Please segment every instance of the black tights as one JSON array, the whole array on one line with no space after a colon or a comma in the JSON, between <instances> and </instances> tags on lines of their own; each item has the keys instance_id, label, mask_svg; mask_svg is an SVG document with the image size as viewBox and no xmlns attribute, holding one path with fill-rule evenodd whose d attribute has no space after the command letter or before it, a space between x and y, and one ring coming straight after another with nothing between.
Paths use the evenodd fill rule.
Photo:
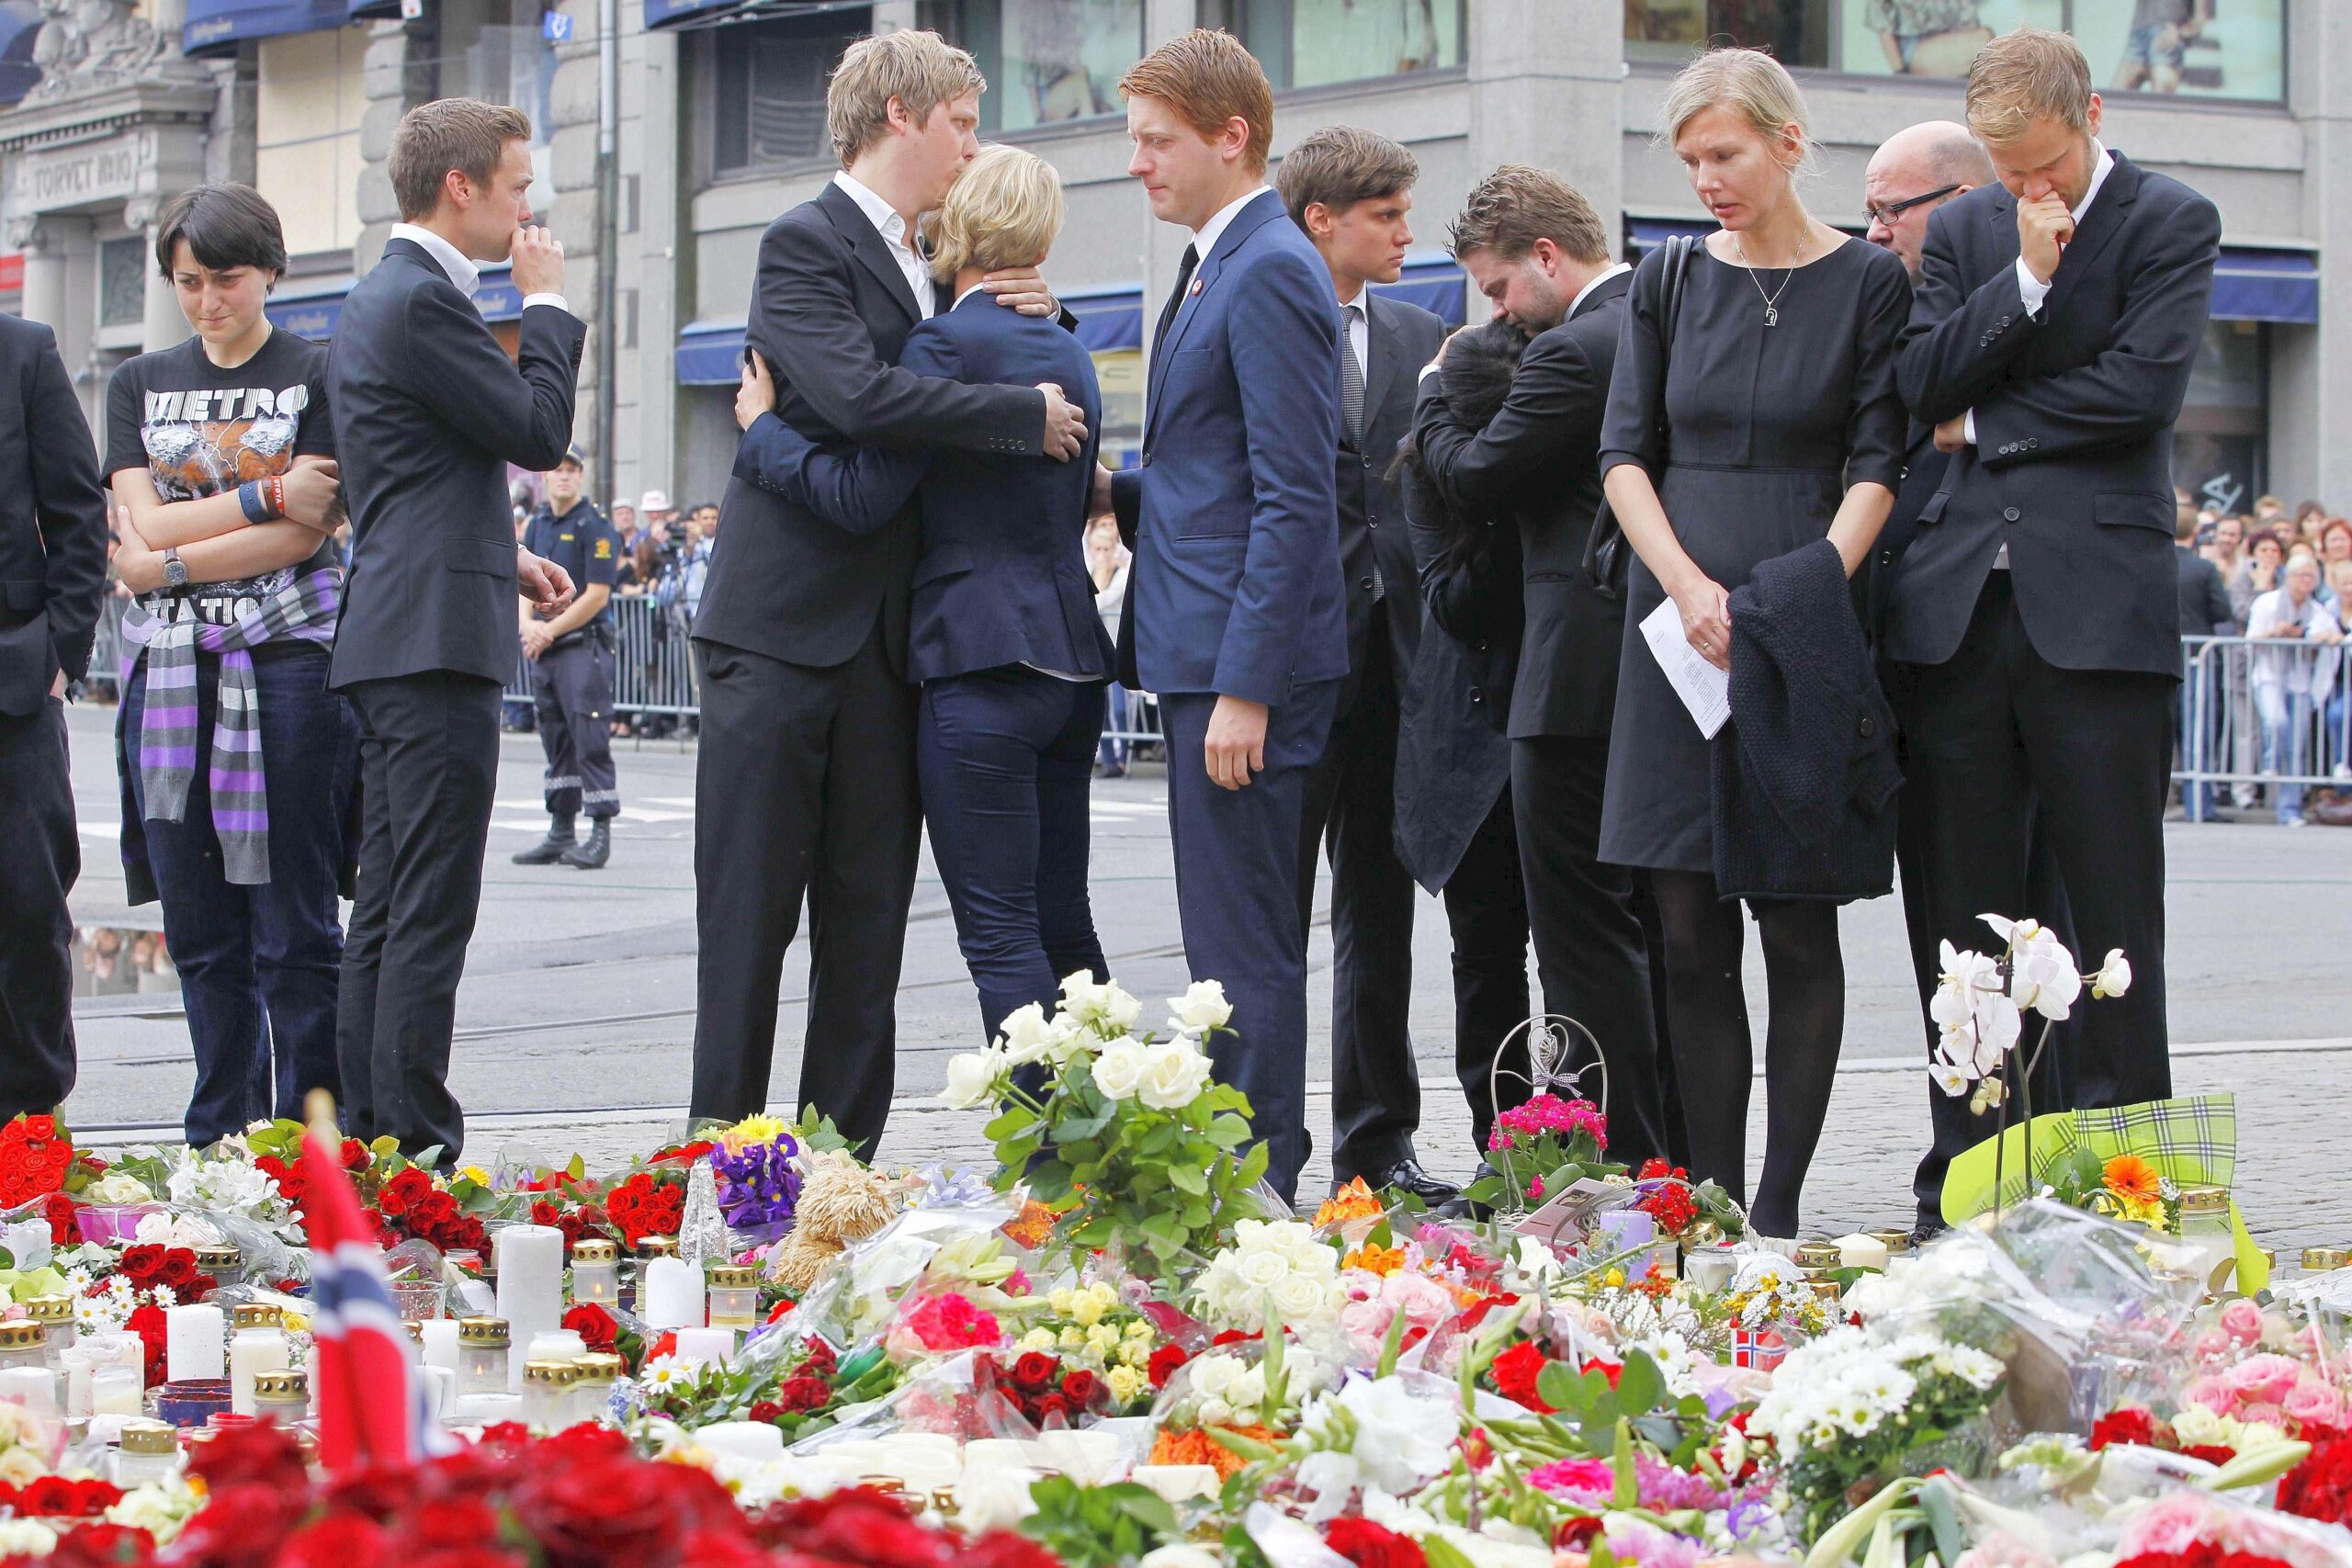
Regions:
<instances>
[{"instance_id":1,"label":"black tights","mask_svg":"<svg viewBox=\"0 0 2352 1568\"><path fill-rule=\"evenodd\" d=\"M1744 938L1740 903L1720 899L1712 874L1657 870L1650 874L1664 931L1669 1032L1688 1127L1694 1179L1714 1179L1736 1198L1745 1192L1745 1135L1753 1056L1741 972ZM1844 978L1835 906L1826 902L1767 901L1755 907L1768 977L1766 1153L1750 1221L1758 1234L1780 1238L1796 1235L1803 1181L1826 1120L1843 1031Z\"/></svg>"}]
</instances>

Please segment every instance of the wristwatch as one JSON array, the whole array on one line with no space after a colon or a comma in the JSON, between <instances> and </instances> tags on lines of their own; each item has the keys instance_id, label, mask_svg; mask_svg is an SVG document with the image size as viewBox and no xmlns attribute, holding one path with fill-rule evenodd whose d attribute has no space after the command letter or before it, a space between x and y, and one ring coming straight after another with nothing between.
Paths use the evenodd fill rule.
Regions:
<instances>
[{"instance_id":1,"label":"wristwatch","mask_svg":"<svg viewBox=\"0 0 2352 1568\"><path fill-rule=\"evenodd\" d=\"M176 590L187 587L189 581L188 571L175 547L166 548L163 553L164 584L169 588Z\"/></svg>"}]
</instances>

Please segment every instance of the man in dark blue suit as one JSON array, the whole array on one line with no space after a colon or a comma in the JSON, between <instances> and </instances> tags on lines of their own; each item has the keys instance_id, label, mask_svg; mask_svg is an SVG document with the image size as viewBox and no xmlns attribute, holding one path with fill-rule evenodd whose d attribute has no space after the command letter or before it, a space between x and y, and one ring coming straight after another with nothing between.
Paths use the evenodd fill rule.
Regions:
<instances>
[{"instance_id":1,"label":"man in dark blue suit","mask_svg":"<svg viewBox=\"0 0 2352 1568\"><path fill-rule=\"evenodd\" d=\"M463 1141L463 1112L447 1086L456 997L476 915L497 770L500 690L514 670L518 594L548 615L563 610L574 590L564 569L517 547L506 496L507 466L551 469L570 447L577 374L586 327L565 305L561 245L529 222L530 120L514 108L453 97L412 108L396 129L388 166L402 213L378 264L346 299L330 360L329 396L353 535L353 560L329 680L350 697L361 722L363 829L358 888L343 957L337 1029L346 1125L361 1137L392 1136L411 1157L433 1148L453 1162ZM471 300L479 263L513 258L513 284L525 295L518 361L510 361Z\"/></svg>"},{"instance_id":2,"label":"man in dark blue suit","mask_svg":"<svg viewBox=\"0 0 2352 1568\"><path fill-rule=\"evenodd\" d=\"M1195 28L1152 51L1122 79L1137 175L1156 217L1193 231L1153 342L1140 467L1097 483L1136 554L1121 634L1122 682L1159 694L1169 762L1170 830L1188 965L1195 978L1222 981L1234 1006L1233 1031L1210 1042L1218 1077L1249 1094L1276 1191L1290 1201L1311 1143L1305 1125L1305 939L1296 907L1303 800L1308 774L1321 755L1347 662L1334 457L1340 440L1339 319L1329 270L1264 180L1272 119L1272 91L1259 65L1230 34Z\"/></svg>"}]
</instances>

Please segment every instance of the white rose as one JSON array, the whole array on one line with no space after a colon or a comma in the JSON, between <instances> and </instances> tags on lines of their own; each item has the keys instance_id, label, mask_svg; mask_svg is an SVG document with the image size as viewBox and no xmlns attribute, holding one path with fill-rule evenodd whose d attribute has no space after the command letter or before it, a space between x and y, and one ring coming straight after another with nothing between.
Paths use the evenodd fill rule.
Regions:
<instances>
[{"instance_id":1,"label":"white rose","mask_svg":"<svg viewBox=\"0 0 2352 1568\"><path fill-rule=\"evenodd\" d=\"M1041 1005L1032 1002L1015 1010L1005 1018L998 1039L1010 1066L1023 1066L1045 1060L1051 1033Z\"/></svg>"},{"instance_id":2,"label":"white rose","mask_svg":"<svg viewBox=\"0 0 2352 1568\"><path fill-rule=\"evenodd\" d=\"M1172 1026L1178 1030L1196 1033L1212 1028L1224 1027L1230 1020L1232 1010L1220 981L1211 979L1193 982L1182 997L1167 998Z\"/></svg>"},{"instance_id":3,"label":"white rose","mask_svg":"<svg viewBox=\"0 0 2352 1568\"><path fill-rule=\"evenodd\" d=\"M1030 1491L1036 1472L1018 1466L990 1466L978 1469L966 1469L954 1488L958 1526L969 1535L1011 1529L1037 1510Z\"/></svg>"},{"instance_id":4,"label":"white rose","mask_svg":"<svg viewBox=\"0 0 2352 1568\"><path fill-rule=\"evenodd\" d=\"M1250 1291L1269 1291L1292 1275L1293 1270L1289 1260L1280 1253L1268 1249L1245 1253L1238 1261L1238 1271L1242 1284Z\"/></svg>"},{"instance_id":5,"label":"white rose","mask_svg":"<svg viewBox=\"0 0 2352 1568\"><path fill-rule=\"evenodd\" d=\"M2132 981L2132 967L2120 948L2110 950L2099 970L2092 980L2092 993L2095 998L2103 998L2123 996Z\"/></svg>"},{"instance_id":6,"label":"white rose","mask_svg":"<svg viewBox=\"0 0 2352 1568\"><path fill-rule=\"evenodd\" d=\"M1210 1397L1201 1401L1196 1413L1199 1422L1204 1426L1228 1425L1236 1415L1234 1408L1225 1398Z\"/></svg>"},{"instance_id":7,"label":"white rose","mask_svg":"<svg viewBox=\"0 0 2352 1568\"><path fill-rule=\"evenodd\" d=\"M1228 1355L1213 1353L1200 1358L1190 1366L1190 1382L1194 1391L1205 1396L1221 1396L1230 1388L1241 1371L1241 1364L1238 1359Z\"/></svg>"},{"instance_id":8,"label":"white rose","mask_svg":"<svg viewBox=\"0 0 2352 1568\"><path fill-rule=\"evenodd\" d=\"M1294 1272L1287 1275L1272 1289L1271 1299L1274 1309L1285 1322L1301 1322L1324 1313L1329 1305L1329 1294L1323 1283L1306 1274Z\"/></svg>"},{"instance_id":9,"label":"white rose","mask_svg":"<svg viewBox=\"0 0 2352 1568\"><path fill-rule=\"evenodd\" d=\"M1225 1397L1237 1410L1253 1411L1263 1404L1267 1393L1265 1373L1261 1366L1252 1365L1239 1371Z\"/></svg>"},{"instance_id":10,"label":"white rose","mask_svg":"<svg viewBox=\"0 0 2352 1568\"><path fill-rule=\"evenodd\" d=\"M989 1103L994 1097L999 1068L1004 1058L993 1051L978 1053L958 1053L949 1059L946 1086L939 1097L949 1109L972 1110Z\"/></svg>"},{"instance_id":11,"label":"white rose","mask_svg":"<svg viewBox=\"0 0 2352 1568\"><path fill-rule=\"evenodd\" d=\"M1146 1554L1139 1560L1137 1568L1223 1568L1223 1560L1201 1546L1189 1542L1179 1541L1161 1546Z\"/></svg>"},{"instance_id":12,"label":"white rose","mask_svg":"<svg viewBox=\"0 0 2352 1568\"><path fill-rule=\"evenodd\" d=\"M1130 1029L1142 1010L1140 1002L1114 983L1096 983L1087 972L1080 971L1069 976L1062 982L1063 1010L1067 1017L1079 1023L1092 1026L1107 1035L1122 1033Z\"/></svg>"},{"instance_id":13,"label":"white rose","mask_svg":"<svg viewBox=\"0 0 2352 1568\"><path fill-rule=\"evenodd\" d=\"M1134 1098L1144 1077L1147 1065L1144 1050L1131 1042L1121 1040L1109 1044L1092 1064L1091 1075L1096 1087L1106 1098L1116 1100Z\"/></svg>"},{"instance_id":14,"label":"white rose","mask_svg":"<svg viewBox=\"0 0 2352 1568\"><path fill-rule=\"evenodd\" d=\"M85 1195L89 1201L110 1204L135 1204L152 1201L152 1194L144 1183L125 1172L115 1170L107 1173L92 1185Z\"/></svg>"},{"instance_id":15,"label":"white rose","mask_svg":"<svg viewBox=\"0 0 2352 1568\"><path fill-rule=\"evenodd\" d=\"M1136 1094L1145 1105L1157 1110L1181 1109L1198 1096L1209 1078L1210 1065L1206 1056L1193 1047L1188 1039L1181 1037L1145 1048L1142 1081Z\"/></svg>"}]
</instances>

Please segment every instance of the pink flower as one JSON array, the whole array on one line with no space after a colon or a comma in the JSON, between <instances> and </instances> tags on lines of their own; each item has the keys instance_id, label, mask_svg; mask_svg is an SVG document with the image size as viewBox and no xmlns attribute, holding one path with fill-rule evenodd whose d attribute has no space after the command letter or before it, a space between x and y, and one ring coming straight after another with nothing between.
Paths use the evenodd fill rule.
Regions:
<instances>
[{"instance_id":1,"label":"pink flower","mask_svg":"<svg viewBox=\"0 0 2352 1568\"><path fill-rule=\"evenodd\" d=\"M1528 1195L1530 1199L1540 1199L1544 1192L1544 1183L1541 1178L1535 1178L1531 1180L1528 1187Z\"/></svg>"},{"instance_id":2,"label":"pink flower","mask_svg":"<svg viewBox=\"0 0 2352 1568\"><path fill-rule=\"evenodd\" d=\"M2234 1396L2220 1375L2209 1374L2193 1379L2184 1389L2183 1397L2186 1402L2201 1405L2217 1414L2227 1414L2235 1402Z\"/></svg>"},{"instance_id":3,"label":"pink flower","mask_svg":"<svg viewBox=\"0 0 2352 1568\"><path fill-rule=\"evenodd\" d=\"M2329 1426L2340 1426L2344 1415L2343 1402L2334 1390L2323 1383L2306 1380L2289 1392L2281 1404L2282 1412L2296 1423Z\"/></svg>"},{"instance_id":4,"label":"pink flower","mask_svg":"<svg viewBox=\"0 0 2352 1568\"><path fill-rule=\"evenodd\" d=\"M951 1292L924 1300L906 1315L906 1325L924 1349L933 1351L999 1346L1004 1341L1001 1328L993 1314L977 1308L963 1294Z\"/></svg>"},{"instance_id":5,"label":"pink flower","mask_svg":"<svg viewBox=\"0 0 2352 1568\"><path fill-rule=\"evenodd\" d=\"M1606 1537L1612 1554L1620 1563L1635 1564L1640 1568L1696 1568L1703 1554L1700 1542L1622 1515L1611 1522Z\"/></svg>"},{"instance_id":6,"label":"pink flower","mask_svg":"<svg viewBox=\"0 0 2352 1568\"><path fill-rule=\"evenodd\" d=\"M2212 1506L2199 1494L2184 1491L2171 1493L2132 1519L2124 1528L2120 1548L2120 1556L2157 1553L2169 1555L2182 1553L2203 1539L2212 1517Z\"/></svg>"},{"instance_id":7,"label":"pink flower","mask_svg":"<svg viewBox=\"0 0 2352 1568\"><path fill-rule=\"evenodd\" d=\"M2260 1339L2262 1332L2261 1311L2254 1302L2241 1298L2225 1306L2221 1315L2221 1326L2230 1338L2241 1346L2251 1346Z\"/></svg>"},{"instance_id":8,"label":"pink flower","mask_svg":"<svg viewBox=\"0 0 2352 1568\"><path fill-rule=\"evenodd\" d=\"M1381 1297L1389 1309L1405 1313L1408 1325L1432 1329L1453 1315L1458 1309L1452 1292L1427 1276L1401 1270L1385 1278ZM1385 1334L1387 1325L1384 1322L1381 1331Z\"/></svg>"},{"instance_id":9,"label":"pink flower","mask_svg":"<svg viewBox=\"0 0 2352 1568\"><path fill-rule=\"evenodd\" d=\"M2278 1403L2301 1379L2303 1368L2290 1357L2276 1354L2262 1354L2248 1358L2222 1374L2224 1382L2241 1399L2250 1403Z\"/></svg>"},{"instance_id":10,"label":"pink flower","mask_svg":"<svg viewBox=\"0 0 2352 1568\"><path fill-rule=\"evenodd\" d=\"M2208 1330L2198 1339L2194 1348L2194 1355L2199 1360L2214 1361L2223 1359L2236 1347L2236 1343L2228 1333L2221 1329Z\"/></svg>"},{"instance_id":11,"label":"pink flower","mask_svg":"<svg viewBox=\"0 0 2352 1568\"><path fill-rule=\"evenodd\" d=\"M1598 1500L1612 1495L1615 1483L1615 1472L1611 1461L1598 1459L1562 1459L1539 1467L1528 1474L1528 1483L1538 1489L1562 1495Z\"/></svg>"}]
</instances>

